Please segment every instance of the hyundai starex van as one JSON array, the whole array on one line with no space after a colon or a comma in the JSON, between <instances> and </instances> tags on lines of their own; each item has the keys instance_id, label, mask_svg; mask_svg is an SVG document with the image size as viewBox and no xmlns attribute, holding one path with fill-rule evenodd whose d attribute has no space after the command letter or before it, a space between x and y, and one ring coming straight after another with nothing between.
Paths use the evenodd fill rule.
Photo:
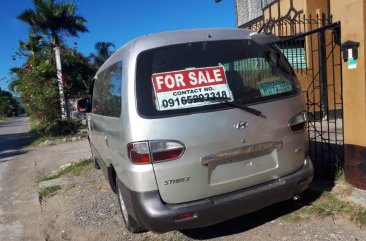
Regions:
<instances>
[{"instance_id":1,"label":"hyundai starex van","mask_svg":"<svg viewBox=\"0 0 366 241\"><path fill-rule=\"evenodd\" d=\"M144 36L129 42L113 54L98 71L92 86L91 97L79 101L79 108L88 107L89 138L95 166L102 169L113 190L118 196L124 223L130 232L149 230L156 232L194 228L211 225L245 214L293 197L306 189L313 178L313 168L308 152L306 127L307 117L299 83L290 65L277 46L269 41L270 36L243 29L198 29L167 32Z\"/></svg>"}]
</instances>

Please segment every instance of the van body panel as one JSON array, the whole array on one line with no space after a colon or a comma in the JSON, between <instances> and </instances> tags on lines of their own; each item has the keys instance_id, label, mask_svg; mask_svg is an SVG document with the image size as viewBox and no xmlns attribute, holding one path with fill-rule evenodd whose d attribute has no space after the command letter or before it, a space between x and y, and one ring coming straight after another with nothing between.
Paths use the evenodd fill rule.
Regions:
<instances>
[{"instance_id":1,"label":"van body panel","mask_svg":"<svg viewBox=\"0 0 366 241\"><path fill-rule=\"evenodd\" d=\"M104 116L96 115L91 113L90 116L90 130L89 134L90 140L101 158L103 155L105 153L104 148L104 131L105 127L104 120Z\"/></svg>"},{"instance_id":2,"label":"van body panel","mask_svg":"<svg viewBox=\"0 0 366 241\"><path fill-rule=\"evenodd\" d=\"M208 41L233 40L241 40L250 39L249 33L255 33L251 30L245 29L195 29L191 30L170 31L157 34L147 35L140 38L136 40L133 46L133 50L132 55L136 56L140 53L146 50L157 48L163 46L175 45L177 44L194 42L203 41Z\"/></svg>"},{"instance_id":3,"label":"van body panel","mask_svg":"<svg viewBox=\"0 0 366 241\"><path fill-rule=\"evenodd\" d=\"M305 150L303 133L291 134L288 128L288 121L301 110L303 110L303 100L301 96L281 100L254 106L266 115L266 119L249 114L237 108L227 110L160 119L148 119L138 118L130 124L134 131L130 142L145 140L157 140L162 139L177 140L185 144L186 149L182 157L176 160L153 164L158 187L162 199L168 203L178 203L196 200L248 187L283 176L295 171L303 165ZM208 168L201 163L201 157L228 150L268 141L281 141L283 145L282 149L260 157L217 166L210 175ZM248 123L248 127L242 130L235 129L234 125L242 120ZM189 176L189 181L172 184L165 184L171 180L178 180ZM275 106L281 106L280 114ZM302 150L295 153L295 149ZM276 126L275 131L272 126Z\"/></svg>"},{"instance_id":4,"label":"van body panel","mask_svg":"<svg viewBox=\"0 0 366 241\"><path fill-rule=\"evenodd\" d=\"M307 156L301 169L282 178L267 182L251 187L246 188L205 199L185 203L175 204L166 204L161 200L157 191L145 192L135 192L126 190L134 204L133 212L144 227L149 230L160 233L172 230L191 229L211 225L252 212L273 204L286 200L303 191L307 188L312 179L313 173L313 168L310 160ZM172 222L174 217L183 213L195 213L196 218L187 220L182 222Z\"/></svg>"},{"instance_id":5,"label":"van body panel","mask_svg":"<svg viewBox=\"0 0 366 241\"><path fill-rule=\"evenodd\" d=\"M208 225L234 217L235 210L229 211L230 201L235 199L235 208L241 202L249 207L240 211L240 215L288 198L305 190L312 178L313 172L310 158L305 156L308 149L308 138L305 131L293 132L289 130L289 121L295 116L305 111L304 101L296 78L291 68L277 47L273 45L260 46L251 40L252 31L240 29L201 29L168 32L144 36L131 41L116 51L102 66L97 72L97 76L117 63L122 61L121 110L120 115L112 117L91 113L89 135L92 143L106 167L114 170L118 179L126 190L122 193L131 193L131 199L136 199L128 213L147 228L158 232L182 228L189 228ZM225 104L225 100L196 107L181 109L148 111L149 107L158 105L156 89L153 89L153 75L201 68L207 72L209 68L224 69L227 85L232 95ZM248 97L248 101L239 105L254 109L263 114L257 115L237 107L233 107L229 102L238 100L239 94L234 93L233 80L239 71L235 71L235 58L233 48L224 61L195 66L185 65L169 68L165 66L174 65L174 57L181 58L186 46L199 49L212 48L217 43L224 56L226 45L239 45L239 40L248 49L248 57L245 51L240 52L239 60L250 58L246 63L254 74L250 77L255 83L250 87L262 95L253 101ZM184 144L184 152L180 157L169 161L155 162L150 154L151 163L143 164L133 164L129 157L127 147L129 143L146 142L171 140ZM290 92L275 94L273 98L262 93L255 78L263 78L259 70L264 70L269 76L264 83L285 79ZM187 223L173 224L173 215L178 215L187 210L194 212L196 208L205 218L210 212L210 208L221 217L213 222L207 219L191 220ZM157 56L163 56L154 65L148 63ZM174 53L173 57L165 56L172 49L182 51ZM278 64L278 74L270 71L274 64ZM201 55L195 54L191 63L197 63ZM260 68L255 58L268 63ZM257 50L266 49L260 56L254 56ZM276 194L284 196L267 203ZM160 230L158 226L167 227ZM273 54L266 56L267 51ZM207 201L208 205L200 206Z\"/></svg>"},{"instance_id":6,"label":"van body panel","mask_svg":"<svg viewBox=\"0 0 366 241\"><path fill-rule=\"evenodd\" d=\"M152 164L138 166L131 164L128 158L126 148L127 143L130 142L130 116L129 114L130 110L128 105L129 101L127 97L128 95L128 87L134 84L128 82L128 67L131 65L125 65L124 63L128 63L131 49L127 48L106 62L100 69L96 75L106 70L109 66L118 62L122 62L122 73L121 95L122 99L121 104L121 113L119 117L112 117L91 113L90 114L90 140L98 153L98 157L106 164L102 166L104 167L114 166L113 167L118 177L130 190L137 191L146 191L157 190L157 187Z\"/></svg>"}]
</instances>

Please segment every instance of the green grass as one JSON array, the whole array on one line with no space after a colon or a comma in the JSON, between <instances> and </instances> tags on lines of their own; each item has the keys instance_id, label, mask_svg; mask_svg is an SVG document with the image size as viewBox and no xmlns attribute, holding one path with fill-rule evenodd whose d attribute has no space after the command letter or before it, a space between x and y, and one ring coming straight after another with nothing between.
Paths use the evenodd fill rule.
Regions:
<instances>
[{"instance_id":1,"label":"green grass","mask_svg":"<svg viewBox=\"0 0 366 241\"><path fill-rule=\"evenodd\" d=\"M297 210L289 214L282 216L282 219L286 221L294 221L294 222L312 219L312 218L317 217L323 218L328 217L335 217L348 219L354 222L360 226L366 226L366 209L361 206L357 204L340 199L338 196L330 192L325 192L321 193L316 190L308 190L307 195L320 195L317 199L308 205L304 206Z\"/></svg>"},{"instance_id":2,"label":"green grass","mask_svg":"<svg viewBox=\"0 0 366 241\"><path fill-rule=\"evenodd\" d=\"M79 175L85 171L90 169L91 167L92 169L92 162L90 159L86 159L79 162L72 164L72 165L61 170L55 174L45 174L40 176L37 181L40 182L53 179L56 179L64 175L68 174Z\"/></svg>"},{"instance_id":3,"label":"green grass","mask_svg":"<svg viewBox=\"0 0 366 241\"><path fill-rule=\"evenodd\" d=\"M56 186L45 187L40 189L39 192L39 200L42 200L46 198L52 197L58 190L62 189L63 188L59 185L54 185Z\"/></svg>"}]
</instances>

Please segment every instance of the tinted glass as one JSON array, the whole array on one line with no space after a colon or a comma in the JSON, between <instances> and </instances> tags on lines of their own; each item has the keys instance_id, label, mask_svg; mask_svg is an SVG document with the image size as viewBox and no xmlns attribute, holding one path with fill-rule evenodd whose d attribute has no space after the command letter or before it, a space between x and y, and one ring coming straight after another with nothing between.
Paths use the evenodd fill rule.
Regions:
<instances>
[{"instance_id":1,"label":"tinted glass","mask_svg":"<svg viewBox=\"0 0 366 241\"><path fill-rule=\"evenodd\" d=\"M121 95L122 73L122 63L119 62L113 65L104 71L99 74L96 81L93 96L93 105L92 112L96 114L114 117L119 117L121 112Z\"/></svg>"},{"instance_id":2,"label":"tinted glass","mask_svg":"<svg viewBox=\"0 0 366 241\"><path fill-rule=\"evenodd\" d=\"M103 82L104 72L102 72L98 74L96 79L94 83L93 93L92 98L92 113L101 115L102 113L102 95L104 86Z\"/></svg>"},{"instance_id":3,"label":"tinted glass","mask_svg":"<svg viewBox=\"0 0 366 241\"><path fill-rule=\"evenodd\" d=\"M217 101L206 101L212 97L225 98L229 101L235 101L243 105L253 104L288 97L299 93L299 86L295 74L280 50L275 45L260 46L249 40L235 40L237 41L196 42L153 49L140 54L137 61L136 84L138 110L141 115L147 117L163 117L175 115L188 114L203 111L211 111L229 107Z\"/></svg>"}]
</instances>

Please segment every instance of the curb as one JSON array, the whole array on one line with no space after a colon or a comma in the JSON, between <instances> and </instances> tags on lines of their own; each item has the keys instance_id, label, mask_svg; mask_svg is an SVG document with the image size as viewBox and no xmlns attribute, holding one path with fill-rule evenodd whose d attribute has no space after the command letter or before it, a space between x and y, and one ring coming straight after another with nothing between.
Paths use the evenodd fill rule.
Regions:
<instances>
[{"instance_id":1,"label":"curb","mask_svg":"<svg viewBox=\"0 0 366 241\"><path fill-rule=\"evenodd\" d=\"M86 137L82 137L78 136L80 137L62 138L64 139L52 140L47 140L37 145L39 147L45 146L49 146L61 144L67 143L81 141L81 140L85 140L88 138Z\"/></svg>"}]
</instances>

